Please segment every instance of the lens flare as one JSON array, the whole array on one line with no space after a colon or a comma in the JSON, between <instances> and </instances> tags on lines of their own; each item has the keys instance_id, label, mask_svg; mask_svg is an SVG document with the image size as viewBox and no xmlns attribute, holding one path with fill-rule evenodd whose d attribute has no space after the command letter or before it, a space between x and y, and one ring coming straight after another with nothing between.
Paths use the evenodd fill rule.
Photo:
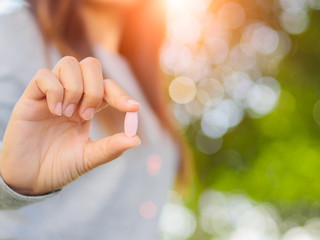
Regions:
<instances>
[{"instance_id":1,"label":"lens flare","mask_svg":"<svg viewBox=\"0 0 320 240\"><path fill-rule=\"evenodd\" d=\"M169 38L170 38L174 41L184 44L189 44L198 42L200 38L201 34L201 27L199 22L195 17L189 16L185 16L175 20L170 24L169 31Z\"/></svg>"}]
</instances>

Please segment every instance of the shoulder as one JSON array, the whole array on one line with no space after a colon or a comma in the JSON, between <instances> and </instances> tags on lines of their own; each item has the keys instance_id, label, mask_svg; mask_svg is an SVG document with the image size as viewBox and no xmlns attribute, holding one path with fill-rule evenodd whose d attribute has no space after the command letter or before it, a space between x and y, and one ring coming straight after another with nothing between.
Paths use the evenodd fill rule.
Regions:
<instances>
[{"instance_id":1,"label":"shoulder","mask_svg":"<svg viewBox=\"0 0 320 240\"><path fill-rule=\"evenodd\" d=\"M0 81L3 75L10 76L25 81L32 77L36 70L43 67L45 63L44 44L42 37L37 24L28 6L26 6L9 13L1 13L0 16L0 69ZM28 83L26 81L24 85Z\"/></svg>"}]
</instances>

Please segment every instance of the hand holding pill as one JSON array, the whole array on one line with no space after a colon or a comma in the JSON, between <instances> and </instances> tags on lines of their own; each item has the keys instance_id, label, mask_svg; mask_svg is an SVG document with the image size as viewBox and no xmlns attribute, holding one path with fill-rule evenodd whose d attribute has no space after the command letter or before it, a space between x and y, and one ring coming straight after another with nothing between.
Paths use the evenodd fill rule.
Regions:
<instances>
[{"instance_id":1,"label":"hand holding pill","mask_svg":"<svg viewBox=\"0 0 320 240\"><path fill-rule=\"evenodd\" d=\"M18 193L26 195L40 195L60 189L77 179L82 175L101 165L105 164L115 159L127 150L136 147L140 144L140 139L136 135L138 124L138 112L140 108L140 104L129 96L116 82L110 79L103 79L103 75L101 65L97 59L87 58L80 62L72 57L64 57L56 65L53 70L43 69L38 71L27 87L14 108L3 138L0 159L0 175L7 185ZM93 141L90 137L89 133L91 121L95 114L108 106L127 114L125 121L125 132L118 133Z\"/></svg>"}]
</instances>

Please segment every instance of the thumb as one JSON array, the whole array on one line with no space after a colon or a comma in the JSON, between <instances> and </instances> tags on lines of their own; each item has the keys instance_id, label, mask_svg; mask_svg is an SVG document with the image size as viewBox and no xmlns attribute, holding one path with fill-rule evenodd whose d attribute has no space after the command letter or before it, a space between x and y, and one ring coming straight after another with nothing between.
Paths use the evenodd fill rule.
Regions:
<instances>
[{"instance_id":1,"label":"thumb","mask_svg":"<svg viewBox=\"0 0 320 240\"><path fill-rule=\"evenodd\" d=\"M123 152L131 148L139 146L141 142L138 136L130 137L126 136L125 133L120 133L95 141L91 141L87 143L85 147L84 158L84 168L89 171L120 156Z\"/></svg>"}]
</instances>

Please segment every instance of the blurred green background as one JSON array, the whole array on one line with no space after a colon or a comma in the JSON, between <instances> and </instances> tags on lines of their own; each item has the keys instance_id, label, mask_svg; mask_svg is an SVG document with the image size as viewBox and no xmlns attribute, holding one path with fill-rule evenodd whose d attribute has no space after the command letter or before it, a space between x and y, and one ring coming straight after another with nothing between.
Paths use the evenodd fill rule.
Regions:
<instances>
[{"instance_id":1,"label":"blurred green background","mask_svg":"<svg viewBox=\"0 0 320 240\"><path fill-rule=\"evenodd\" d=\"M208 63L209 69L217 69L222 66L229 66L233 47L242 43L247 29L257 22L278 32L285 33L289 40L286 45L290 50L281 56L274 69L266 67L272 60L274 52L264 53L255 48L259 55L255 55L256 61L254 67L241 69L241 66L231 66L230 73L237 71L247 72L253 82L260 82L253 77L252 68L260 72L259 76L271 76L279 83L281 90L276 102L270 111L259 115L252 114L252 109L240 99L244 113L239 124L228 128L228 131L220 136L212 136L203 125L203 119L206 112L219 105L205 107L200 114L193 114L188 107L195 101L202 102L198 95L188 102L183 104L171 93L173 99L178 106L177 117L182 123L194 153L197 177L192 188L192 194L182 200L173 195L171 202L177 206L187 206L185 210L170 208L171 213L165 210L162 222L163 239L210 239L255 240L265 239L304 240L320 239L320 76L320 14L318 1L297 0L265 1L253 0L249 1L210 1L208 9L213 18L221 24L219 13L226 3L238 3L245 12L246 18L241 26L225 28L229 35L221 37L227 42L229 49L228 57L217 64ZM194 42L182 43L193 50L203 47L206 38L211 38L203 34ZM195 80L195 86L199 88L204 78L218 78L214 72ZM186 74L182 73L175 74L165 69L171 81ZM223 98L239 102L230 92L226 91ZM219 80L226 90L225 75L221 73ZM260 40L267 39L263 46L268 48L268 41L274 40L266 35ZM171 228L168 223L180 222L184 224ZM169 26L169 41L177 43L170 35ZM233 13L227 17L232 18L237 13ZM263 56L265 61L258 62Z\"/></svg>"}]
</instances>

